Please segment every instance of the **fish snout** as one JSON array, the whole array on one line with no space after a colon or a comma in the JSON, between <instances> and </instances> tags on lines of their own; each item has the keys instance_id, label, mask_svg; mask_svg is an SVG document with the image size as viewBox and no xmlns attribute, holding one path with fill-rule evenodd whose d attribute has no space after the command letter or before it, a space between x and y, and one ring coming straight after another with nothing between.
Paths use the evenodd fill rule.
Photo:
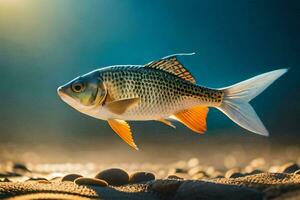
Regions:
<instances>
[{"instance_id":1,"label":"fish snout","mask_svg":"<svg viewBox=\"0 0 300 200\"><path fill-rule=\"evenodd\" d=\"M66 96L65 90L63 86L61 86L57 88L57 93L62 99L65 95Z\"/></svg>"},{"instance_id":2,"label":"fish snout","mask_svg":"<svg viewBox=\"0 0 300 200\"><path fill-rule=\"evenodd\" d=\"M62 87L61 86L57 88L57 92L59 96L61 95L62 91Z\"/></svg>"}]
</instances>

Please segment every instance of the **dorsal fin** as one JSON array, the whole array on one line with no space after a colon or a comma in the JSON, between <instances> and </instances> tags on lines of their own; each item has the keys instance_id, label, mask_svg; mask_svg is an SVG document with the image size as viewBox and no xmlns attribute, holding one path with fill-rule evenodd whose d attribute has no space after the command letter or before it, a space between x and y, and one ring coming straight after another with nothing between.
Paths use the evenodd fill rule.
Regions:
<instances>
[{"instance_id":1,"label":"dorsal fin","mask_svg":"<svg viewBox=\"0 0 300 200\"><path fill-rule=\"evenodd\" d=\"M194 55L194 53L190 53L188 54L176 54L168 56L156 61L153 61L145 65L144 67L147 67L162 70L168 72L192 83L194 83L196 82L194 78L190 73L180 62L177 57L179 56L190 55Z\"/></svg>"}]
</instances>

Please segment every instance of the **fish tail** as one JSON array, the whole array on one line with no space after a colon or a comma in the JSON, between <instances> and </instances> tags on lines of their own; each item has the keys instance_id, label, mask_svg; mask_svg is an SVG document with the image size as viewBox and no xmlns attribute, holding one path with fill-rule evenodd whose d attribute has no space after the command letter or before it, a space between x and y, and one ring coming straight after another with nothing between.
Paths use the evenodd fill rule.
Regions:
<instances>
[{"instance_id":1,"label":"fish tail","mask_svg":"<svg viewBox=\"0 0 300 200\"><path fill-rule=\"evenodd\" d=\"M261 135L268 136L269 134L267 130L257 115L254 109L249 103L250 101L262 92L269 86L277 79L289 70L287 69L281 69L277 70L262 74L236 84L225 88L220 88L224 93L224 98L221 105L216 108L221 111L226 115L233 121L240 126L250 131Z\"/></svg>"}]
</instances>

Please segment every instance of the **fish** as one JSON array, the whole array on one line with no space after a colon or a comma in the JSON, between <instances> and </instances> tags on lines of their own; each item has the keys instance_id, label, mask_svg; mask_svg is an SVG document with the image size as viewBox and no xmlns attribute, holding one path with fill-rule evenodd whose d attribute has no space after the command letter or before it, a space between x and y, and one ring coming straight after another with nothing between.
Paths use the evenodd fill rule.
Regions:
<instances>
[{"instance_id":1,"label":"fish","mask_svg":"<svg viewBox=\"0 0 300 200\"><path fill-rule=\"evenodd\" d=\"M137 150L139 150L134 140L130 126L127 121L147 121L152 120L161 122L171 127L175 128L172 122L177 121L193 131L200 134L206 132L207 128L206 118L210 108L215 108L219 110L241 127L251 132L268 137L269 133L249 102L262 92L276 80L289 70L284 68L265 73L254 77L231 86L216 89L202 86L197 84L194 77L182 63L179 59L183 56L192 55L184 53L170 55L143 65L115 65L97 69L76 78L57 88L58 94L63 101L78 111L89 116L102 120L107 121L110 126L128 145Z\"/></svg>"}]
</instances>

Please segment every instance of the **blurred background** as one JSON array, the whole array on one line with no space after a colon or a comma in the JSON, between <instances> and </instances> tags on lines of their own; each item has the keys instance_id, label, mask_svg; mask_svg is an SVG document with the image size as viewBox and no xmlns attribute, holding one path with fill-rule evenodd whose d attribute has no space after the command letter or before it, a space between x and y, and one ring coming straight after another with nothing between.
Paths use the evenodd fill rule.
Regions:
<instances>
[{"instance_id":1,"label":"blurred background","mask_svg":"<svg viewBox=\"0 0 300 200\"><path fill-rule=\"evenodd\" d=\"M223 165L225 153L237 163L245 162L252 157L262 156L275 162L279 159L294 159L300 152L299 122L300 118L300 85L299 74L300 40L299 36L300 22L299 1L253 0L236 1L164 0L141 1L135 0L93 0L89 1L69 0L0 0L0 154L0 161L9 160L29 160L33 162L168 162L197 156L202 162ZM280 68L290 68L290 71L254 100L252 104L271 134L268 138L253 134L239 127L217 110L211 109L208 118L208 131L203 135L198 135L178 124L175 130L157 122L130 122L139 151L133 150L116 135L105 122L84 115L74 110L59 99L56 92L57 87L79 75L104 66L118 64L143 64L170 54L196 51L194 56L183 57L181 60L196 78L198 84L215 88L227 86L259 74Z\"/></svg>"}]
</instances>

